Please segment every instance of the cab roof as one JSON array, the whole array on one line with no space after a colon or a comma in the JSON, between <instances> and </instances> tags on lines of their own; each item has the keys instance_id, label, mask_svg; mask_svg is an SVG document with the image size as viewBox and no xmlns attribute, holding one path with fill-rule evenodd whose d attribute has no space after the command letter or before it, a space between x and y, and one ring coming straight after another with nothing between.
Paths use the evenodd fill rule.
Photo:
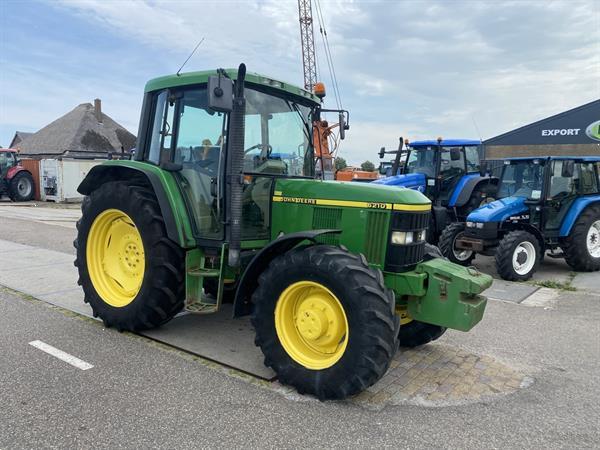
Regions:
<instances>
[{"instance_id":1,"label":"cab roof","mask_svg":"<svg viewBox=\"0 0 600 450\"><path fill-rule=\"evenodd\" d=\"M18 150L9 148L0 148L0 152L7 153L9 152L14 153L18 153Z\"/></svg>"},{"instance_id":2,"label":"cab roof","mask_svg":"<svg viewBox=\"0 0 600 450\"><path fill-rule=\"evenodd\" d=\"M481 145L481 141L477 140L461 139L445 139L440 142L441 146L476 146ZM409 142L408 146L412 148L432 146L438 146L438 140L423 140L421 141L417 141Z\"/></svg>"},{"instance_id":3,"label":"cab roof","mask_svg":"<svg viewBox=\"0 0 600 450\"><path fill-rule=\"evenodd\" d=\"M219 75L215 69L208 71L203 71L180 73L179 75L173 74L153 79L147 82L145 88L145 92L149 92L167 88L198 84L207 83L209 76ZM252 72L247 72L245 79L246 82L282 90L291 94L300 96L308 99L314 102L320 103L320 99L312 93L306 90L286 82L276 80L267 76ZM229 77L234 81L237 77L237 69L223 69Z\"/></svg>"}]
</instances>

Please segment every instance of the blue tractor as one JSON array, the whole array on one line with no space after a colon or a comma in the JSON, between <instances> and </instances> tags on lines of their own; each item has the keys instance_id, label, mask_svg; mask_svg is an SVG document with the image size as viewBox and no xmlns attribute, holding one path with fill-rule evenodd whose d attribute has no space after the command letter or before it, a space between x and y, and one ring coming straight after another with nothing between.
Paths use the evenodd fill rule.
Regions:
<instances>
[{"instance_id":1,"label":"blue tractor","mask_svg":"<svg viewBox=\"0 0 600 450\"><path fill-rule=\"evenodd\" d=\"M480 141L459 139L447 140L441 139L409 142L401 138L398 150L390 151L380 150L379 157L383 158L386 153L395 154L394 162L380 164L380 171L387 177L374 181L373 183L412 189L422 192L432 201L432 213L428 231L427 240L435 244L440 234L448 224L459 221L464 222L469 213L483 204L494 200L498 179L480 173Z\"/></svg>"},{"instance_id":2,"label":"blue tractor","mask_svg":"<svg viewBox=\"0 0 600 450\"><path fill-rule=\"evenodd\" d=\"M503 279L513 281L527 280L533 275L547 250L549 257L564 258L567 264L577 271L600 271L600 156L586 157L560 157L514 158L504 161L497 193L498 199L471 212L464 223L452 223L440 235L439 246L442 253L452 261L468 266L477 254L494 255L497 271Z\"/></svg>"}]
</instances>

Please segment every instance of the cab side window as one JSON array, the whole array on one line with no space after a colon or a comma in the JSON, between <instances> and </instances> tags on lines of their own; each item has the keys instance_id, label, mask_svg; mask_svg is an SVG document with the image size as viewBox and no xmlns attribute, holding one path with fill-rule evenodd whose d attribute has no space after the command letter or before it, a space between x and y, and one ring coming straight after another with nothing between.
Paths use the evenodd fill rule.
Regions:
<instances>
[{"instance_id":1,"label":"cab side window","mask_svg":"<svg viewBox=\"0 0 600 450\"><path fill-rule=\"evenodd\" d=\"M593 163L581 163L576 165L576 173L578 176L575 181L577 187L577 191L580 195L593 194L598 193L598 180Z\"/></svg>"},{"instance_id":2,"label":"cab side window","mask_svg":"<svg viewBox=\"0 0 600 450\"><path fill-rule=\"evenodd\" d=\"M167 103L168 91L164 90L155 97L154 110L154 117L152 123L152 128L151 132L150 143L147 154L147 160L155 164L159 164L161 160L162 150L171 148L171 143L173 119L173 113L174 109L172 104Z\"/></svg>"},{"instance_id":3,"label":"cab side window","mask_svg":"<svg viewBox=\"0 0 600 450\"><path fill-rule=\"evenodd\" d=\"M467 172L477 172L480 170L479 155L479 151L477 147L465 147L465 151L467 167Z\"/></svg>"},{"instance_id":4,"label":"cab side window","mask_svg":"<svg viewBox=\"0 0 600 450\"><path fill-rule=\"evenodd\" d=\"M554 163L551 181L550 184L550 190L548 198L552 200L562 200L576 194L576 192L574 180L576 173L571 177L563 177L562 174L563 161L557 159Z\"/></svg>"}]
</instances>

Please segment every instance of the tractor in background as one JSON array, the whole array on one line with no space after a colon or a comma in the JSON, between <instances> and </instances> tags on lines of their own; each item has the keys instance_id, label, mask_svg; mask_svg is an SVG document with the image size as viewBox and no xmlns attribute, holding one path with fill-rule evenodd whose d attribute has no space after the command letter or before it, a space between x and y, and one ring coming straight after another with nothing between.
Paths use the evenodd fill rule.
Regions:
<instances>
[{"instance_id":1,"label":"tractor in background","mask_svg":"<svg viewBox=\"0 0 600 450\"><path fill-rule=\"evenodd\" d=\"M547 250L549 257L564 258L567 264L576 271L600 271L600 156L591 157L560 157L514 158L505 160L497 193L498 199L471 212L463 223L450 224L440 237L439 246L443 254L453 262L469 265L477 253L495 256L496 270L504 280L519 281L530 279Z\"/></svg>"},{"instance_id":2,"label":"tractor in background","mask_svg":"<svg viewBox=\"0 0 600 450\"><path fill-rule=\"evenodd\" d=\"M18 158L18 154L17 150L11 149L4 149L0 148L0 199L3 195L7 195L13 201L28 201L34 199L35 191L34 180L31 172L22 166Z\"/></svg>"},{"instance_id":3,"label":"tractor in background","mask_svg":"<svg viewBox=\"0 0 600 450\"><path fill-rule=\"evenodd\" d=\"M108 161L91 169L77 190L85 196L75 244L77 269L85 300L108 327L134 331L161 326L183 309L203 315L220 311L223 301L232 301L233 316L252 315L256 343L281 382L322 399L342 398L356 394L379 380L387 370L399 345L414 347L437 339L449 328L468 331L482 319L487 300L479 294L492 284L489 276L447 261L424 241L431 210L431 201L419 191L365 183L343 183L315 178L315 153L312 127L322 112L320 99L311 92L260 74L247 73L243 64L237 69L176 74L152 80L146 84L135 160ZM346 116L340 111L340 123Z\"/></svg>"},{"instance_id":4,"label":"tractor in background","mask_svg":"<svg viewBox=\"0 0 600 450\"><path fill-rule=\"evenodd\" d=\"M409 142L400 138L398 150L386 151L383 147L379 153L381 159L386 154L395 154L395 158L390 167L380 166L390 175L373 182L375 184L408 188L425 194L432 202L432 212L427 239L432 244L437 243L440 234L449 223L464 221L469 213L480 206L494 200L498 179L481 173L480 148L481 141L456 139L448 140L443 139Z\"/></svg>"}]
</instances>

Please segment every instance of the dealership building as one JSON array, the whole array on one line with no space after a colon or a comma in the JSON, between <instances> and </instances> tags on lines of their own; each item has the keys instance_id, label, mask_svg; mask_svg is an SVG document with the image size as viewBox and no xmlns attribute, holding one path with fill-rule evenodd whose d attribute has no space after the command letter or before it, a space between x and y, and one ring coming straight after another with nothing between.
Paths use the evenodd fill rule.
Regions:
<instances>
[{"instance_id":1,"label":"dealership building","mask_svg":"<svg viewBox=\"0 0 600 450\"><path fill-rule=\"evenodd\" d=\"M547 156L569 156L600 155L600 99L578 107L524 126L484 141L485 159L496 160L512 157Z\"/></svg>"}]
</instances>

